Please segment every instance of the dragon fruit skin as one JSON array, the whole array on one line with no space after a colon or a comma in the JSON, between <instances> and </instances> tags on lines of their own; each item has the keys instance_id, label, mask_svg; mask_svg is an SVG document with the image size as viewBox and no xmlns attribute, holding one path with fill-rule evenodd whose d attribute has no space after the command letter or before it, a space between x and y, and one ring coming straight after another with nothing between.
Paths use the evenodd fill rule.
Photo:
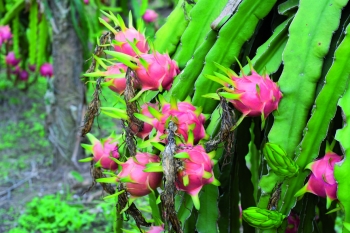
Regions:
<instances>
[{"instance_id":1,"label":"dragon fruit skin","mask_svg":"<svg viewBox=\"0 0 350 233\"><path fill-rule=\"evenodd\" d=\"M122 168L121 172L117 176L119 181L125 182L125 186L127 191L134 197L139 197L144 196L148 194L153 190L160 186L162 178L162 173L158 172L146 172L142 171L146 168L146 164L151 163L155 163L160 162L160 158L156 155L154 155L147 153L142 153L140 152L135 155L135 158L130 157L125 163L121 164Z\"/></svg>"},{"instance_id":2,"label":"dragon fruit skin","mask_svg":"<svg viewBox=\"0 0 350 233\"><path fill-rule=\"evenodd\" d=\"M6 56L5 60L6 64L10 65L11 66L17 66L19 64L20 60L21 59L16 59L14 52L9 52Z\"/></svg>"},{"instance_id":3,"label":"dragon fruit skin","mask_svg":"<svg viewBox=\"0 0 350 233\"><path fill-rule=\"evenodd\" d=\"M145 63L147 63L147 67L144 67L140 62L135 70L136 73L142 87L142 91L149 90L153 90L155 91L161 89L169 90L171 88L174 78L180 71L175 61L170 58L168 54L162 54L155 52L151 54L141 54L140 58L144 60Z\"/></svg>"},{"instance_id":4,"label":"dragon fruit skin","mask_svg":"<svg viewBox=\"0 0 350 233\"><path fill-rule=\"evenodd\" d=\"M151 228L145 233L160 233L164 232L164 225L160 226L151 226Z\"/></svg>"},{"instance_id":5,"label":"dragon fruit skin","mask_svg":"<svg viewBox=\"0 0 350 233\"><path fill-rule=\"evenodd\" d=\"M9 25L4 25L6 26L0 26L0 40L1 42L5 42L11 39L12 37L11 29L10 29Z\"/></svg>"},{"instance_id":6,"label":"dragon fruit skin","mask_svg":"<svg viewBox=\"0 0 350 233\"><path fill-rule=\"evenodd\" d=\"M270 113L278 108L279 101L282 97L282 94L277 85L270 79L268 75L262 76L252 70L252 75L240 77L231 77L235 85L232 93L240 95L238 99L235 99L231 101L234 106L246 116L258 116L262 115L266 118Z\"/></svg>"},{"instance_id":7,"label":"dragon fruit skin","mask_svg":"<svg viewBox=\"0 0 350 233\"><path fill-rule=\"evenodd\" d=\"M118 164L109 157L111 157L115 159L119 159L118 144L116 140L113 132L109 137L105 139L99 140L93 135L91 133L87 133L86 135L91 143L92 145L85 144L81 144L83 148L84 148L94 155L93 156L89 161L93 160L103 168L106 169L110 170L114 170L118 169Z\"/></svg>"},{"instance_id":8,"label":"dragon fruit skin","mask_svg":"<svg viewBox=\"0 0 350 233\"><path fill-rule=\"evenodd\" d=\"M26 82L24 81L28 81L29 77L29 75L27 71L26 70L22 70L20 71L18 76L20 80Z\"/></svg>"},{"instance_id":9,"label":"dragon fruit skin","mask_svg":"<svg viewBox=\"0 0 350 233\"><path fill-rule=\"evenodd\" d=\"M205 151L204 147L201 145L191 146L193 145L180 145L177 153L186 152L189 156L188 158L184 158L180 159L183 164L183 169L177 172L177 178L175 184L177 189L183 191L187 193L192 197L195 207L199 210L199 203L198 194L204 185L212 183L218 185L218 181L214 178L213 167L214 165L209 155ZM184 184L184 179L187 175L188 179L188 184Z\"/></svg>"},{"instance_id":10,"label":"dragon fruit skin","mask_svg":"<svg viewBox=\"0 0 350 233\"><path fill-rule=\"evenodd\" d=\"M118 164L114 161L109 158L110 157L117 159L119 158L119 155L117 142L113 142L113 138L108 138L104 140L102 141L104 142L96 141L93 145L92 152L94 156L93 157L94 161L96 162L100 162L101 167L105 169L112 170L117 170L118 168Z\"/></svg>"},{"instance_id":11,"label":"dragon fruit skin","mask_svg":"<svg viewBox=\"0 0 350 233\"><path fill-rule=\"evenodd\" d=\"M298 231L298 229L300 221L300 217L296 214L292 212L291 212L289 216L287 218L288 225L287 226L285 233L297 233Z\"/></svg>"},{"instance_id":12,"label":"dragon fruit skin","mask_svg":"<svg viewBox=\"0 0 350 233\"><path fill-rule=\"evenodd\" d=\"M152 103L146 103L141 106L141 114L148 117L153 118L154 118L152 114L150 113L148 108L149 106L157 110L159 109L158 104ZM142 139L144 139L149 135L153 128L153 126L152 125L145 122L144 123L142 131L136 133L136 136Z\"/></svg>"},{"instance_id":13,"label":"dragon fruit skin","mask_svg":"<svg viewBox=\"0 0 350 233\"><path fill-rule=\"evenodd\" d=\"M198 115L194 112L198 109L190 103L186 102L177 102L177 108L172 108L170 104L163 104L162 111L163 117L161 120L161 124L158 124L158 129L162 130L166 123L168 117L172 116L177 119L176 123L178 128L177 133L181 134L184 138L186 142L188 138L188 133L190 129L190 124L195 124L193 131L194 139L194 143L198 143L202 139L205 137L205 127L204 129L205 118L203 114Z\"/></svg>"},{"instance_id":14,"label":"dragon fruit skin","mask_svg":"<svg viewBox=\"0 0 350 233\"><path fill-rule=\"evenodd\" d=\"M125 77L123 78L106 78L106 82L107 81L113 80L111 85L109 87L111 90L119 94L122 94L124 91L126 87L126 79ZM107 76L110 75L114 75L119 74L126 73L127 67L127 66L121 63L117 63L115 64L107 67L107 71L103 72L103 74Z\"/></svg>"},{"instance_id":15,"label":"dragon fruit skin","mask_svg":"<svg viewBox=\"0 0 350 233\"><path fill-rule=\"evenodd\" d=\"M153 115L153 117L149 117L143 116L139 118L144 121L153 126L157 131L157 136L154 140L162 141L158 138L166 133L166 124L170 118L177 126L177 133L183 136L186 142L189 137L189 132L193 132L194 142L196 144L202 139L206 137L205 129L204 128L205 118L203 114L194 106L190 103L186 102L179 102L172 106L172 104L166 103L162 103L162 108L160 112L154 109L157 114Z\"/></svg>"},{"instance_id":16,"label":"dragon fruit skin","mask_svg":"<svg viewBox=\"0 0 350 233\"><path fill-rule=\"evenodd\" d=\"M51 78L53 75L53 68L52 64L48 63L45 63L41 65L40 70L40 74L45 77Z\"/></svg>"},{"instance_id":17,"label":"dragon fruit skin","mask_svg":"<svg viewBox=\"0 0 350 233\"><path fill-rule=\"evenodd\" d=\"M147 9L142 17L143 20L148 23L155 22L157 20L158 16L158 15L154 10L148 9Z\"/></svg>"},{"instance_id":18,"label":"dragon fruit skin","mask_svg":"<svg viewBox=\"0 0 350 233\"><path fill-rule=\"evenodd\" d=\"M146 39L144 35L132 27L128 28L124 27L123 29L116 34L115 33L115 38L116 44L114 44L114 50L134 57L138 55L137 54L129 43L134 43L135 45L141 53L148 53L149 49L149 47Z\"/></svg>"},{"instance_id":19,"label":"dragon fruit skin","mask_svg":"<svg viewBox=\"0 0 350 233\"><path fill-rule=\"evenodd\" d=\"M235 72L216 63L215 64L219 69L225 73L228 78L224 77L222 74L216 73L217 76L205 75L207 78L224 86L222 89L227 92L220 92L219 94L233 104L235 108L239 110L243 114L240 121L247 116L253 117L258 116L262 116L263 121L272 112L278 108L278 105L282 97L282 94L277 84L273 82L267 74L259 75L253 68L250 60L248 60L251 71L251 75L245 75L242 70L243 77L239 77ZM218 94L211 93L203 96L219 100Z\"/></svg>"},{"instance_id":20,"label":"dragon fruit skin","mask_svg":"<svg viewBox=\"0 0 350 233\"><path fill-rule=\"evenodd\" d=\"M295 194L296 197L302 195L306 192L309 192L321 197L327 198L327 207L328 209L332 201L337 199L337 183L334 177L334 167L335 163L342 161L342 157L332 152L327 152L324 157L309 164L305 167L313 171L306 185Z\"/></svg>"}]
</instances>

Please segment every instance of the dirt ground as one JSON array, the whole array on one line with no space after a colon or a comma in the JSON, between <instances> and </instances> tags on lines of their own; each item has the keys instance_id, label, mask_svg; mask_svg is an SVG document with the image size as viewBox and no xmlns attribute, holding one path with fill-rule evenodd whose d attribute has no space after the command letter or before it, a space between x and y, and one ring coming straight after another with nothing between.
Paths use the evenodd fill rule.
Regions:
<instances>
[{"instance_id":1,"label":"dirt ground","mask_svg":"<svg viewBox=\"0 0 350 233\"><path fill-rule=\"evenodd\" d=\"M0 182L0 232L6 232L16 226L18 217L24 212L26 203L35 197L50 194L69 192L79 196L83 203L87 204L94 200L101 200L104 195L100 186L96 185L89 193L82 195L84 191L88 189L91 184L90 169L90 164L81 164L79 173L84 178L84 182L79 182L71 173L78 170L72 166L65 166L57 167L53 162L49 145L45 138L44 131L44 118L45 110L44 101L42 97L45 91L42 87L41 89L31 89L26 92L22 92L14 89L0 91Z\"/></svg>"}]
</instances>

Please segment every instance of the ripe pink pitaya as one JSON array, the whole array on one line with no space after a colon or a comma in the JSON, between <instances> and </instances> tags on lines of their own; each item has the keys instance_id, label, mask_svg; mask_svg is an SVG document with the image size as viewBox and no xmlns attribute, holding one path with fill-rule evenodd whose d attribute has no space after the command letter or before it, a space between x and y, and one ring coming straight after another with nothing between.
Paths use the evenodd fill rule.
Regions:
<instances>
[{"instance_id":1,"label":"ripe pink pitaya","mask_svg":"<svg viewBox=\"0 0 350 233\"><path fill-rule=\"evenodd\" d=\"M111 85L109 87L111 90L119 94L123 94L124 90L125 92L126 84L126 80L125 75L124 77L118 78L106 78L106 82L111 81ZM128 67L121 63L117 63L111 66L108 66L106 71L101 73L103 73L106 76L122 74L125 74Z\"/></svg>"},{"instance_id":2,"label":"ripe pink pitaya","mask_svg":"<svg viewBox=\"0 0 350 233\"><path fill-rule=\"evenodd\" d=\"M282 94L277 84L272 81L267 74L259 75L251 66L251 75L243 75L243 77L239 77L235 72L218 64L216 66L227 74L228 79L221 74L216 73L218 77L214 76L206 75L206 77L223 85L223 89L227 92L220 92L220 95L229 100L234 106L236 108L243 113L243 116L262 116L264 120L270 113L278 108L279 101L282 97ZM211 94L206 97L214 96Z\"/></svg>"},{"instance_id":3,"label":"ripe pink pitaya","mask_svg":"<svg viewBox=\"0 0 350 233\"><path fill-rule=\"evenodd\" d=\"M145 233L162 233L166 230L164 230L164 225L160 226L151 226L151 228Z\"/></svg>"},{"instance_id":4,"label":"ripe pink pitaya","mask_svg":"<svg viewBox=\"0 0 350 233\"><path fill-rule=\"evenodd\" d=\"M36 65L35 64L33 65L28 65L28 67L31 72L35 72L36 69Z\"/></svg>"},{"instance_id":5,"label":"ripe pink pitaya","mask_svg":"<svg viewBox=\"0 0 350 233\"><path fill-rule=\"evenodd\" d=\"M48 63L45 63L41 65L40 70L40 74L45 77L50 78L53 76L53 68L52 64Z\"/></svg>"},{"instance_id":6,"label":"ripe pink pitaya","mask_svg":"<svg viewBox=\"0 0 350 233\"><path fill-rule=\"evenodd\" d=\"M178 190L184 191L189 194L192 198L195 207L199 210L200 206L198 195L201 189L204 185L209 184L220 185L219 181L215 179L213 169L214 163L210 160L215 156L214 152L210 153L206 153L204 147L201 145L192 146L194 145L180 145L176 155L173 157L180 157L181 162L183 163L183 167L179 169L175 185Z\"/></svg>"},{"instance_id":7,"label":"ripe pink pitaya","mask_svg":"<svg viewBox=\"0 0 350 233\"><path fill-rule=\"evenodd\" d=\"M342 156L335 154L334 152L328 151L324 157L311 163L306 166L306 168L310 169L312 172L308 181L303 188L298 191L294 196L297 197L302 195L307 192L309 192L321 197L327 198L327 207L328 209L332 201L337 199L337 183L334 177L334 164L342 160Z\"/></svg>"},{"instance_id":8,"label":"ripe pink pitaya","mask_svg":"<svg viewBox=\"0 0 350 233\"><path fill-rule=\"evenodd\" d=\"M1 43L6 42L12 38L12 35L11 30L9 26L10 25L4 25L6 26L0 26L0 41L3 42Z\"/></svg>"},{"instance_id":9,"label":"ripe pink pitaya","mask_svg":"<svg viewBox=\"0 0 350 233\"><path fill-rule=\"evenodd\" d=\"M154 10L148 9L147 9L142 17L144 21L148 23L155 22L157 20L158 16L158 15Z\"/></svg>"},{"instance_id":10,"label":"ripe pink pitaya","mask_svg":"<svg viewBox=\"0 0 350 233\"><path fill-rule=\"evenodd\" d=\"M141 106L141 114L145 116L150 118L154 118L152 114L149 112L149 108L147 107L151 107L154 109L159 110L158 104L154 103L146 103ZM150 132L152 131L153 127L152 125L145 122L144 123L142 131L136 133L136 136L140 138L144 139L149 136Z\"/></svg>"},{"instance_id":11,"label":"ripe pink pitaya","mask_svg":"<svg viewBox=\"0 0 350 233\"><path fill-rule=\"evenodd\" d=\"M157 90L161 89L170 90L174 78L180 71L175 61L170 58L168 54L161 54L157 52L151 54L142 54L140 57L143 61L140 62L138 67L135 71L140 82L143 90Z\"/></svg>"},{"instance_id":12,"label":"ripe pink pitaya","mask_svg":"<svg viewBox=\"0 0 350 233\"><path fill-rule=\"evenodd\" d=\"M17 66L19 64L20 60L21 59L16 59L16 57L14 53L15 52L9 52L6 57L5 60L6 64L10 65L11 66Z\"/></svg>"},{"instance_id":13,"label":"ripe pink pitaya","mask_svg":"<svg viewBox=\"0 0 350 233\"><path fill-rule=\"evenodd\" d=\"M288 224L286 229L285 233L297 233L298 231L298 229L300 221L300 217L296 214L292 212L291 212L287 219Z\"/></svg>"},{"instance_id":14,"label":"ripe pink pitaya","mask_svg":"<svg viewBox=\"0 0 350 233\"><path fill-rule=\"evenodd\" d=\"M93 136L92 134L88 133L86 135L92 144L93 145L82 144L82 146L93 154L93 160L104 169L113 170L117 170L118 168L118 164L109 157L111 157L115 159L119 159L118 144L113 133L110 137L109 137L100 141Z\"/></svg>"},{"instance_id":15,"label":"ripe pink pitaya","mask_svg":"<svg viewBox=\"0 0 350 233\"><path fill-rule=\"evenodd\" d=\"M117 176L119 181L125 183L126 190L134 197L139 197L144 196L148 194L153 190L160 186L162 178L162 172L145 172L143 171L148 163L155 163L160 162L160 158L156 155L153 155L148 153L144 153L138 152L135 157L130 157L125 163L121 164L122 168L121 172Z\"/></svg>"},{"instance_id":16,"label":"ripe pink pitaya","mask_svg":"<svg viewBox=\"0 0 350 233\"><path fill-rule=\"evenodd\" d=\"M169 90L173 82L174 78L180 71L175 61L170 58L168 54L161 54L157 52L150 54L141 54L139 58L134 58L130 56L116 52L108 51L104 51L108 54L113 56L123 63L128 66L135 71L138 80L141 86L141 90L138 94L138 96L142 93L147 90Z\"/></svg>"},{"instance_id":17,"label":"ripe pink pitaya","mask_svg":"<svg viewBox=\"0 0 350 233\"><path fill-rule=\"evenodd\" d=\"M176 102L174 99L171 104L162 101L162 107L160 112L155 109L149 108L151 114L154 118L149 117L137 114L135 116L156 128L158 132L158 137L166 133L166 124L170 118L177 126L177 134L182 135L186 142L190 131L194 134L194 144L198 143L202 139L206 137L205 128L204 130L205 117L201 112L201 108L197 108L188 102Z\"/></svg>"},{"instance_id":18,"label":"ripe pink pitaya","mask_svg":"<svg viewBox=\"0 0 350 233\"><path fill-rule=\"evenodd\" d=\"M23 70L21 70L19 74L19 79L22 81L28 81L29 75L27 71Z\"/></svg>"},{"instance_id":19,"label":"ripe pink pitaya","mask_svg":"<svg viewBox=\"0 0 350 233\"><path fill-rule=\"evenodd\" d=\"M114 15L110 15L106 14L108 18L112 19L116 25L120 25L121 31L117 31L110 26L105 20L101 19L99 21L114 32L115 40L113 40L113 43L115 51L129 55L133 57L137 56L143 53L148 53L149 47L146 39L144 35L134 28L131 23L133 19L129 18L129 28L126 27L124 21L119 15L116 18Z\"/></svg>"}]
</instances>

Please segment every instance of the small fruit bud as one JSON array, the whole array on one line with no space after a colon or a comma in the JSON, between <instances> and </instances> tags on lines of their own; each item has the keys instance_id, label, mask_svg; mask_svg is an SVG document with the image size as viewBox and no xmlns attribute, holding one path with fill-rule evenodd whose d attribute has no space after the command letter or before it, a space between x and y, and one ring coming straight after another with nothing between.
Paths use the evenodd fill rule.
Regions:
<instances>
[{"instance_id":1,"label":"small fruit bud","mask_svg":"<svg viewBox=\"0 0 350 233\"><path fill-rule=\"evenodd\" d=\"M158 15L154 10L148 9L147 9L142 17L144 21L148 23L155 22L157 20L158 16Z\"/></svg>"},{"instance_id":2,"label":"small fruit bud","mask_svg":"<svg viewBox=\"0 0 350 233\"><path fill-rule=\"evenodd\" d=\"M298 173L299 169L298 165L293 160L288 157L284 151L279 145L272 143L266 143L263 149L263 153L267 162L269 166L273 172L280 176L289 178L292 177Z\"/></svg>"},{"instance_id":3,"label":"small fruit bud","mask_svg":"<svg viewBox=\"0 0 350 233\"><path fill-rule=\"evenodd\" d=\"M243 211L243 220L245 221L250 225L256 228L263 229L270 229L277 228L282 224L283 220L286 216L276 211L261 209L257 207L250 207L248 209L244 210Z\"/></svg>"}]
</instances>

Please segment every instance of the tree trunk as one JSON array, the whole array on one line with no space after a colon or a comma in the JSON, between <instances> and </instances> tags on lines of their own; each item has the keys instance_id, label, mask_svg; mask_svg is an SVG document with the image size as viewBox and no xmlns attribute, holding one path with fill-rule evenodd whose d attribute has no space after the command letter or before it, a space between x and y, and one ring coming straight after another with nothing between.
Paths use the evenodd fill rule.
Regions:
<instances>
[{"instance_id":1,"label":"tree trunk","mask_svg":"<svg viewBox=\"0 0 350 233\"><path fill-rule=\"evenodd\" d=\"M85 88L80 79L82 71L83 57L82 47L77 35L72 25L69 4L70 0L64 0L58 1L54 0L50 0L50 7L53 14L53 56L54 78L52 85L53 99L50 106L50 110L48 114L47 125L49 139L52 145L54 156L55 164L73 164L77 167L77 158L82 152L80 145L81 138L80 135L80 126L81 126L85 95L84 94Z\"/></svg>"}]
</instances>

